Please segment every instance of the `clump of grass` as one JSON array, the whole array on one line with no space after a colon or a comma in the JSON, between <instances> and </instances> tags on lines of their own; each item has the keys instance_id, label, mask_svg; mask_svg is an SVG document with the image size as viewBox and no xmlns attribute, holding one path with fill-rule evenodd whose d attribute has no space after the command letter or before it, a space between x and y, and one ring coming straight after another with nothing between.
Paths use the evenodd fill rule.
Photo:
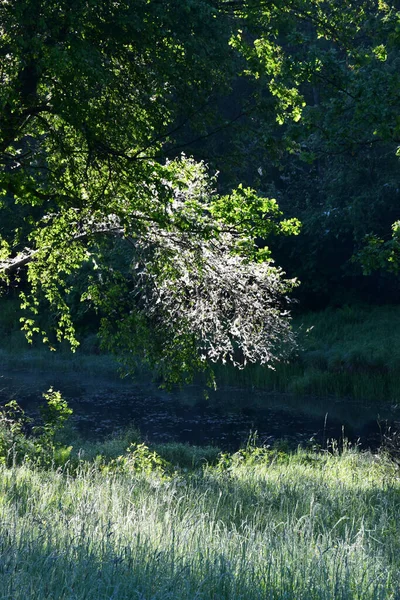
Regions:
<instances>
[{"instance_id":1,"label":"clump of grass","mask_svg":"<svg viewBox=\"0 0 400 600\"><path fill-rule=\"evenodd\" d=\"M220 450L217 446L195 446L187 444L177 443L165 443L163 444L155 444L154 447L158 454L176 468L189 470L198 469L209 464L214 464L219 460Z\"/></svg>"},{"instance_id":2,"label":"clump of grass","mask_svg":"<svg viewBox=\"0 0 400 600\"><path fill-rule=\"evenodd\" d=\"M80 437L75 431L66 432L67 437L69 435L70 442L73 446L72 459L81 459L87 462L93 462L97 457L101 457L102 461L108 462L115 459L126 452L127 448L132 444L138 444L142 442L142 437L140 431L132 424L122 432L116 435L111 435L100 441L94 441ZM61 439L65 444L68 438L63 436Z\"/></svg>"},{"instance_id":3,"label":"clump of grass","mask_svg":"<svg viewBox=\"0 0 400 600\"><path fill-rule=\"evenodd\" d=\"M60 470L40 470L25 464L13 468L0 467L0 511L3 534L0 538L0 598L70 600L75 599L96 600L137 598L149 600L279 600L330 600L334 598L350 600L385 600L397 598L400 573L400 481L395 470L381 458L346 447L343 452L319 453L301 450L291 454L249 446L234 455L222 455L215 465L166 474L157 470L105 470L97 463L81 463L72 476Z\"/></svg>"}]
</instances>

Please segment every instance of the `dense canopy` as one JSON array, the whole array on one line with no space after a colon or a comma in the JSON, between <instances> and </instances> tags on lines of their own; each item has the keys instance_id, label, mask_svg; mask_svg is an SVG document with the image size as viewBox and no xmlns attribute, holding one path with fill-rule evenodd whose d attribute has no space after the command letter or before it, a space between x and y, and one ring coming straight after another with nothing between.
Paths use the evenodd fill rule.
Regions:
<instances>
[{"instance_id":1,"label":"dense canopy","mask_svg":"<svg viewBox=\"0 0 400 600\"><path fill-rule=\"evenodd\" d=\"M205 166L181 155L170 161L163 150L185 119L207 118L205 107L217 88L227 84L226 60L229 55L229 23L219 17L217 9L209 2L59 2L35 0L1 3L1 183L2 191L1 266L4 279L10 283L21 277L23 308L27 310L22 323L29 339L37 331L49 342L48 332L40 331L34 318L38 312L51 309L56 316L56 339L67 338L74 348L77 344L71 312L70 294L78 288L82 298L102 313L101 329L105 340L131 362L146 359L165 376L173 379L205 365L207 361L228 360L241 365L248 361L268 362L282 352L291 335L282 298L292 286L270 262L267 251L254 245L256 238L264 238L273 230L290 231L297 223L279 220L281 215L275 201L262 198L242 187L225 198L216 195L215 182ZM28 269L26 278L19 273L25 265Z\"/></svg>"}]
</instances>

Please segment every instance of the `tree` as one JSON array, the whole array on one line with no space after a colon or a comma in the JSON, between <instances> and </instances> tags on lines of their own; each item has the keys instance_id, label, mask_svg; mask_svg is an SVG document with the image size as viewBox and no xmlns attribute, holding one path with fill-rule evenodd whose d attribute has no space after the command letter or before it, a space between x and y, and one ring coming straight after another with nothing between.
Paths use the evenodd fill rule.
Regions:
<instances>
[{"instance_id":1,"label":"tree","mask_svg":"<svg viewBox=\"0 0 400 600\"><path fill-rule=\"evenodd\" d=\"M398 182L400 165L396 153L400 140L398 47L399 12L396 3L369 0L345 1L295 0L288 2L265 2L261 0L250 0L236 4L248 14L247 26L232 42L247 60L247 69L257 82L263 82L267 91L261 99L259 113L254 115L254 140L259 140L259 147L268 149L269 165L273 161L277 168L274 193L283 209L298 217L303 224L301 237L294 242L283 239L274 255L298 275L311 303L319 295L324 301L349 297L349 288L379 289L375 280L363 281L360 259L366 272L385 262L393 271L396 265L397 229L393 240L385 242L390 234L391 223L399 221ZM272 96L281 133L271 133L269 114ZM265 113L268 117L267 128L263 125ZM267 170L260 159L262 170Z\"/></svg>"},{"instance_id":2,"label":"tree","mask_svg":"<svg viewBox=\"0 0 400 600\"><path fill-rule=\"evenodd\" d=\"M22 286L23 327L29 340L37 332L50 344L48 332L41 331L36 322L38 312L49 309L56 315L56 340L68 339L74 349L77 345L69 299L78 272L84 272L83 300L93 305L102 315L101 331L106 345L120 352L129 369L137 359L148 361L166 380L174 381L207 367L210 361L231 361L242 367L247 361L267 363L286 354L293 341L288 318L286 295L294 285L273 265L268 250L255 243L273 232L292 233L298 229L297 221L283 220L277 204L242 186L225 197L215 194L215 178L209 174L206 165L178 155L169 160L164 152L186 120L193 126L206 120L205 109L219 90L228 85L232 52L227 43L231 33L231 20L225 15L225 5L206 0L131 1L65 0L17 0L0 4L1 66L0 182L2 197L0 213L11 215L15 222L1 226L0 275L6 283L21 277L21 268L28 270Z\"/></svg>"}]
</instances>

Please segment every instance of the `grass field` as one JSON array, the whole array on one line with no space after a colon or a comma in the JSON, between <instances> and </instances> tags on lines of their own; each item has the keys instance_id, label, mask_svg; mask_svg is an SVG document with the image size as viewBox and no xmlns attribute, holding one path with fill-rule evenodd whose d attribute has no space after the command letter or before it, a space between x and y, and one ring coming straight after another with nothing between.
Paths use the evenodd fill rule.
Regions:
<instances>
[{"instance_id":1,"label":"grass field","mask_svg":"<svg viewBox=\"0 0 400 600\"><path fill-rule=\"evenodd\" d=\"M387 600L400 600L400 471L381 453L362 452L346 445L340 453L333 443L328 451L308 450L287 453L250 446L233 455L219 453L218 449L165 444L149 449L141 445L140 434L134 430L102 442L72 441L66 429L54 465L38 452L34 440L26 446L32 457L13 465L15 444L11 443L0 465L0 600ZM227 370L219 373L221 382L303 393L367 396L377 401L398 397L395 382L400 369L400 310L395 307L357 307L308 315L299 320L301 352L293 362L274 371L256 368L239 373ZM88 339L82 353L71 358L68 353L46 354L38 348L25 356L21 338L5 327L6 319L0 319L3 365L23 368L104 372L110 358L92 351Z\"/></svg>"},{"instance_id":2,"label":"grass field","mask_svg":"<svg viewBox=\"0 0 400 600\"><path fill-rule=\"evenodd\" d=\"M42 470L28 464L0 469L0 598L16 600L195 600L333 600L394 600L400 598L400 480L397 472L384 457L345 448L344 452L318 453L301 451L287 454L250 447L234 455L217 456L215 450L163 445L149 463L149 451L139 462L129 458L111 463L104 457L76 463L70 475L66 468Z\"/></svg>"}]
</instances>

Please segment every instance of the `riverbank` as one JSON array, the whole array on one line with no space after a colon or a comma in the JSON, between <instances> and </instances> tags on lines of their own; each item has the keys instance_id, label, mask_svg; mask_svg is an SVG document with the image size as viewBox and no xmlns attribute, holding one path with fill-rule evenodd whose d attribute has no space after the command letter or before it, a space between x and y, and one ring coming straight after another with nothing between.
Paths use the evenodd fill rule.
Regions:
<instances>
[{"instance_id":1,"label":"riverbank","mask_svg":"<svg viewBox=\"0 0 400 600\"><path fill-rule=\"evenodd\" d=\"M64 467L44 470L27 463L9 468L0 465L0 510L3 534L0 539L0 597L16 600L96 600L136 598L143 600L279 600L330 600L335 597L350 600L388 600L398 598L400 574L400 481L397 471L383 455L366 453L347 447L340 453L332 447L330 452L299 451L288 453L249 446L232 456L186 446L168 445L154 449L139 444L114 457L117 449L98 445L74 455Z\"/></svg>"},{"instance_id":2,"label":"riverbank","mask_svg":"<svg viewBox=\"0 0 400 600\"><path fill-rule=\"evenodd\" d=\"M280 392L301 396L328 396L380 403L397 404L400 400L400 388L398 384L400 373L400 306L379 306L357 305L298 315L294 318L293 325L298 337L298 350L287 363L278 363L274 369L251 365L240 371L229 366L216 366L217 385ZM55 353L38 343L29 347L21 331L17 330L17 302L2 299L0 315L0 362L4 370L22 370L82 373L82 376L101 374L115 380L120 377L117 362L113 357L102 352L97 337L94 333L83 335L80 348L73 355L67 346L61 346ZM151 379L151 373L144 371L136 373L136 379L142 381Z\"/></svg>"}]
</instances>

